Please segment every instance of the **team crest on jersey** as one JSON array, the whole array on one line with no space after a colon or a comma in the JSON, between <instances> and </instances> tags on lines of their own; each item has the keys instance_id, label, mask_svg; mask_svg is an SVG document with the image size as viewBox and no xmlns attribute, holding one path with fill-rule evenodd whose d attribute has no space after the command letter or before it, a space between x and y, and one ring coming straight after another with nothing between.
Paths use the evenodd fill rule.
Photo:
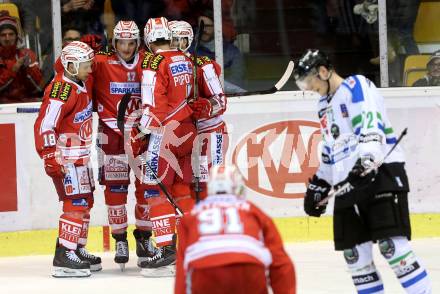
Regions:
<instances>
[{"instance_id":1,"label":"team crest on jersey","mask_svg":"<svg viewBox=\"0 0 440 294\"><path fill-rule=\"evenodd\" d=\"M63 88L62 86L61 92L59 96L59 100L60 99L64 101L67 101L70 95L72 90L72 86L70 84L66 83L64 83Z\"/></svg>"},{"instance_id":2,"label":"team crest on jersey","mask_svg":"<svg viewBox=\"0 0 440 294\"><path fill-rule=\"evenodd\" d=\"M62 82L54 82L50 91L49 97L52 98L57 98L61 89L62 85Z\"/></svg>"},{"instance_id":3,"label":"team crest on jersey","mask_svg":"<svg viewBox=\"0 0 440 294\"><path fill-rule=\"evenodd\" d=\"M159 66L159 65L164 58L165 57L161 55L157 55L151 60L150 64L150 68L153 70L157 70Z\"/></svg>"},{"instance_id":4,"label":"team crest on jersey","mask_svg":"<svg viewBox=\"0 0 440 294\"><path fill-rule=\"evenodd\" d=\"M337 124L332 124L331 129L331 133L334 139L336 140L340 135L340 130Z\"/></svg>"}]
</instances>

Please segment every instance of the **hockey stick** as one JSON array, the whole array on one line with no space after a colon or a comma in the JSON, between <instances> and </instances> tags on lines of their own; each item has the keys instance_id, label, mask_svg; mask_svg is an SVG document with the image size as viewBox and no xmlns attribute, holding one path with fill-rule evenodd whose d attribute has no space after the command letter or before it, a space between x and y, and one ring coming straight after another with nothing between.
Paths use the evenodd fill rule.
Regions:
<instances>
[{"instance_id":1,"label":"hockey stick","mask_svg":"<svg viewBox=\"0 0 440 294\"><path fill-rule=\"evenodd\" d=\"M194 174L194 182L195 200L197 204L200 200L200 194L201 190L200 183L200 159L199 157L201 152L200 147L201 142L198 135L198 123L196 120L195 124L196 130L196 139L197 141L195 145L195 149L193 153L193 159L192 161L195 169ZM197 101L199 93L198 82L198 78L197 74L198 64L197 60L198 56L197 52L204 29L204 24L203 20L200 20L197 32L194 49L193 58L194 56L193 71L193 82L194 84L193 99Z\"/></svg>"},{"instance_id":2,"label":"hockey stick","mask_svg":"<svg viewBox=\"0 0 440 294\"><path fill-rule=\"evenodd\" d=\"M149 170L154 179L159 186L169 202L174 208L180 216L183 216L183 212L182 210L177 204L172 197L168 192L165 186L160 180L156 174L152 169L149 163L145 160L141 160L141 161Z\"/></svg>"},{"instance_id":3,"label":"hockey stick","mask_svg":"<svg viewBox=\"0 0 440 294\"><path fill-rule=\"evenodd\" d=\"M117 114L117 126L123 135L124 134L125 116L126 111L131 98L131 93L127 93L125 94L124 94L120 101Z\"/></svg>"},{"instance_id":4,"label":"hockey stick","mask_svg":"<svg viewBox=\"0 0 440 294\"><path fill-rule=\"evenodd\" d=\"M240 92L232 93L225 93L226 96L237 97L246 96L257 95L261 95L272 94L282 89L289 79L294 69L294 63L293 61L289 61L288 65L283 75L279 81L272 87L270 89L253 91Z\"/></svg>"},{"instance_id":5,"label":"hockey stick","mask_svg":"<svg viewBox=\"0 0 440 294\"><path fill-rule=\"evenodd\" d=\"M361 176L365 176L366 175L374 170L378 169L395 149L400 142L407 133L407 128L405 128L401 133L398 138L394 145L392 147L380 162L365 170L361 175ZM330 199L337 196L342 192L350 189L354 189L350 182L347 182L337 189L330 192L328 196L324 198L317 204L317 208L327 203L328 203L329 199Z\"/></svg>"},{"instance_id":6,"label":"hockey stick","mask_svg":"<svg viewBox=\"0 0 440 294\"><path fill-rule=\"evenodd\" d=\"M117 124L118 128L124 136L125 138L125 122L124 122L126 110L131 97L131 93L126 93L121 99L118 110L117 119ZM167 198L167 199L177 212L181 215L183 215L183 211L181 209L175 202L167 190L164 184L160 181L158 177L152 169L149 163L145 160L141 159L141 163L145 165L149 170L154 179L161 189Z\"/></svg>"}]
</instances>

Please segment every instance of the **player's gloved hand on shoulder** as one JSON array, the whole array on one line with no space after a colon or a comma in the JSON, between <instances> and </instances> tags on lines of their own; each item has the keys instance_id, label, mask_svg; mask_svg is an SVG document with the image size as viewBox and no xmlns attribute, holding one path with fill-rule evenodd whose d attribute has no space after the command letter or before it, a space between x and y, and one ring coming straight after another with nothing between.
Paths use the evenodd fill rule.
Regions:
<instances>
[{"instance_id":1,"label":"player's gloved hand on shoulder","mask_svg":"<svg viewBox=\"0 0 440 294\"><path fill-rule=\"evenodd\" d=\"M64 168L57 160L55 151L48 151L43 154L44 164L45 171L48 176L56 178L64 178L65 173Z\"/></svg>"},{"instance_id":2,"label":"player's gloved hand on shoulder","mask_svg":"<svg viewBox=\"0 0 440 294\"><path fill-rule=\"evenodd\" d=\"M96 34L87 34L83 36L82 36L80 40L80 41L85 43L88 45L96 52L100 51L102 48L102 43L101 45L102 39L102 37Z\"/></svg>"},{"instance_id":3,"label":"player's gloved hand on shoulder","mask_svg":"<svg viewBox=\"0 0 440 294\"><path fill-rule=\"evenodd\" d=\"M318 178L315 174L312 179L309 179L309 181L304 199L304 211L310 216L319 217L325 212L327 204L318 207L318 203L327 196L332 186L324 180Z\"/></svg>"},{"instance_id":4,"label":"player's gloved hand on shoulder","mask_svg":"<svg viewBox=\"0 0 440 294\"><path fill-rule=\"evenodd\" d=\"M209 100L209 99L204 98L200 97L196 100L189 101L189 105L193 111L193 115L194 119L202 119L209 118L211 115L212 110L212 106Z\"/></svg>"}]
</instances>

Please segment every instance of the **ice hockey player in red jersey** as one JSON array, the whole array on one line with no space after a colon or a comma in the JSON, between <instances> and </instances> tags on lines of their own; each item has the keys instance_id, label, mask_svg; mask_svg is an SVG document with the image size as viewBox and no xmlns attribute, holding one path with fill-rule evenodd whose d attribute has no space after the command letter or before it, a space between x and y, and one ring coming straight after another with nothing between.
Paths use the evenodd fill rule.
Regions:
<instances>
[{"instance_id":1,"label":"ice hockey player in red jersey","mask_svg":"<svg viewBox=\"0 0 440 294\"><path fill-rule=\"evenodd\" d=\"M89 163L92 140L92 101L87 89L88 77L91 72L94 53L90 47L84 43L76 41L63 48L61 55L61 59L64 69L64 73L58 73L46 89L40 111L34 126L35 144L37 152L44 161L44 167L47 175L51 177L56 189L60 201L63 201L63 211L59 220L59 233L53 263L54 269L52 275L56 277L83 277L90 276L90 271L96 271L101 270L101 259L88 253L85 248L87 240L90 217L90 210L93 206L93 197L94 185L93 174Z\"/></svg>"},{"instance_id":2,"label":"ice hockey player in red jersey","mask_svg":"<svg viewBox=\"0 0 440 294\"><path fill-rule=\"evenodd\" d=\"M198 99L191 99L189 104L193 111L193 117L196 121L198 129L198 143L201 144L201 153L199 161L201 174L200 177L200 199L206 198L207 193L206 184L208 180L209 170L212 166L219 165L223 163L228 144L227 128L222 116L226 109L227 101L219 77L221 72L221 68L219 64L205 56L199 56L197 59L197 74L199 95ZM169 26L172 33L173 43L173 47L178 48L188 56L192 58L188 51L193 40L193 31L191 25L184 21L171 21ZM188 206L184 202L181 206Z\"/></svg>"},{"instance_id":3,"label":"ice hockey player in red jersey","mask_svg":"<svg viewBox=\"0 0 440 294\"><path fill-rule=\"evenodd\" d=\"M139 50L140 44L140 33L135 21L119 21L115 26L112 40L114 50L107 52L98 52L94 62L93 73L94 81L93 90L95 103L99 118L98 152L99 166L99 183L105 186L104 194L108 212L108 220L112 232L112 236L115 240L116 251L114 260L123 268L129 259L129 252L127 238L127 212L126 208L130 170L127 156L124 150L124 137L117 126L117 115L120 102L124 94L131 94L131 99L127 108L127 116L133 114L141 106L141 77L137 70L146 55L153 55ZM148 217L148 209L147 202L142 191L137 191L135 211L136 228L134 234L136 241L136 253L138 257L138 265L148 257L152 257L155 253L150 238L152 234L151 229L151 224Z\"/></svg>"},{"instance_id":4,"label":"ice hockey player in red jersey","mask_svg":"<svg viewBox=\"0 0 440 294\"><path fill-rule=\"evenodd\" d=\"M144 32L145 44L155 55L148 55L144 58L139 74L142 78L141 91L143 111L139 126L132 134L133 142L137 142L136 138L147 137L148 141L147 151L142 155L146 163L145 170L141 180L144 187L144 196L150 207L150 216L156 241L159 251L156 255L141 264L142 269L141 273L146 276L155 275L168 275L174 273L175 251L175 209L167 200L164 193L157 184L156 175L174 198L188 195L187 191L181 191L177 186L181 187L180 183L191 183L192 178L191 159L191 153L196 132L195 126L191 119L192 111L187 103L187 99L192 94L193 86L193 76L192 61L179 50L170 48L171 36L167 20L162 17L148 20ZM141 134L137 133L139 128Z\"/></svg>"},{"instance_id":5,"label":"ice hockey player in red jersey","mask_svg":"<svg viewBox=\"0 0 440 294\"><path fill-rule=\"evenodd\" d=\"M244 199L244 189L242 177L235 168L230 166L216 166L211 169L208 185L208 197L196 204L190 213L184 215L178 226L178 247L176 269L175 294L205 294L268 293L269 286L275 294L291 294L296 293L296 278L293 264L283 247L282 240L276 227L271 219L252 203Z\"/></svg>"}]
</instances>

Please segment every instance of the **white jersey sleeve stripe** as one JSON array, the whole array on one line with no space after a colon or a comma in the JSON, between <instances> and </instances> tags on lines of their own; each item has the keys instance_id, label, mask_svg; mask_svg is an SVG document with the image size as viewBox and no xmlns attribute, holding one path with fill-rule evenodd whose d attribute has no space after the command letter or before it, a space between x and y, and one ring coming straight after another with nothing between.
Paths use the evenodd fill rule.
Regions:
<instances>
[{"instance_id":1,"label":"white jersey sleeve stripe","mask_svg":"<svg viewBox=\"0 0 440 294\"><path fill-rule=\"evenodd\" d=\"M156 80L156 71L144 70L143 73L141 87L142 104L145 105L155 106L155 101L154 92Z\"/></svg>"},{"instance_id":2,"label":"white jersey sleeve stripe","mask_svg":"<svg viewBox=\"0 0 440 294\"><path fill-rule=\"evenodd\" d=\"M51 99L48 106L40 128L40 134L41 134L47 131L54 130L60 115L62 107L63 107L64 103L60 101L54 100Z\"/></svg>"}]
</instances>

